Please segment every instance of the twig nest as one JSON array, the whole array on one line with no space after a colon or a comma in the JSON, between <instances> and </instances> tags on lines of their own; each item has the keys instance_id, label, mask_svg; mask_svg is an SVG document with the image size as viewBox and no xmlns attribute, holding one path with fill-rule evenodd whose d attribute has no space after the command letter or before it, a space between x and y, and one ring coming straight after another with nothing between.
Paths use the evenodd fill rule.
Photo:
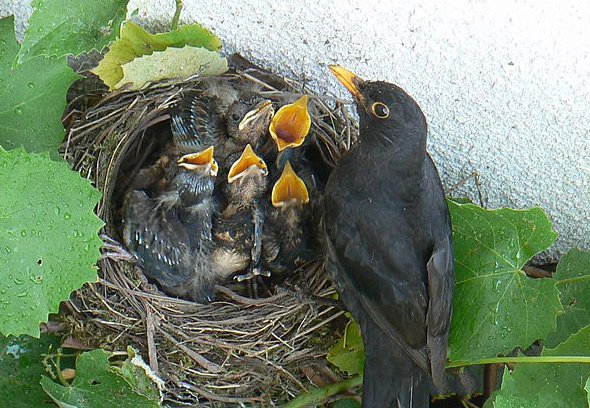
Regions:
<instances>
[{"instance_id":1,"label":"twig nest","mask_svg":"<svg viewBox=\"0 0 590 408\"><path fill-rule=\"evenodd\" d=\"M343 312L334 300L335 291L319 259L287 272L285 282L270 287L270 297L251 298L236 290L235 283L216 287L217 300L205 305L168 296L147 280L121 243L121 209L124 192L130 188L135 174L148 163L166 168L170 159L154 157L154 152L164 151L170 141L170 108L187 93L203 90L201 80L197 78L191 81L158 83L142 91L121 90L105 94L90 106L78 106L70 111L64 119L68 132L62 148L65 157L74 168L93 181L103 196L96 213L107 223L102 234L105 244L99 266L99 281L80 289L71 300L71 314L67 315L73 337L93 347L124 350L129 344L139 349L154 371L166 382L166 401L199 406L221 406L243 403L259 406L279 405L312 386L301 368L323 362L328 348L337 338L336 327L344 321ZM309 132L307 143L316 145L314 160L330 168L338 159L340 152L349 146L355 127L341 103L335 99L310 95L297 99L304 92L300 83L274 76L234 57L232 71L219 77L220 81L244 82L252 85L256 95L272 101L281 115L300 124L293 135L286 137L280 127L270 131L294 146L302 133ZM314 201L313 190L308 196L301 186L306 177L295 174L290 162L277 157L276 163L281 164L276 178L284 174L273 193L277 202L289 200L294 192L297 202Z\"/></svg>"}]
</instances>

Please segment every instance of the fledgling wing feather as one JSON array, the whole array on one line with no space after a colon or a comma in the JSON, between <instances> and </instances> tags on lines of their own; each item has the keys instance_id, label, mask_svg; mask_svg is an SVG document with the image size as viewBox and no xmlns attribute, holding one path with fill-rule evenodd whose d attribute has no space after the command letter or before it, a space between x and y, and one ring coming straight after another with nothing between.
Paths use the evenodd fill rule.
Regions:
<instances>
[{"instance_id":1,"label":"fledgling wing feather","mask_svg":"<svg viewBox=\"0 0 590 408\"><path fill-rule=\"evenodd\" d=\"M188 91L183 94L182 99L175 104L170 112L173 141L180 154L192 153L203 150L212 145L216 145L219 139L225 135L225 125L222 118L217 111L217 100L212 97L208 97L197 91Z\"/></svg>"},{"instance_id":2,"label":"fledgling wing feather","mask_svg":"<svg viewBox=\"0 0 590 408\"><path fill-rule=\"evenodd\" d=\"M178 285L187 280L193 272L191 265L188 234L176 217L174 210L166 210L157 207L156 201L148 197L145 192L136 190L129 193L125 201L124 230L124 240L127 246L140 262L145 275L149 278L167 286L173 286Z\"/></svg>"}]
</instances>

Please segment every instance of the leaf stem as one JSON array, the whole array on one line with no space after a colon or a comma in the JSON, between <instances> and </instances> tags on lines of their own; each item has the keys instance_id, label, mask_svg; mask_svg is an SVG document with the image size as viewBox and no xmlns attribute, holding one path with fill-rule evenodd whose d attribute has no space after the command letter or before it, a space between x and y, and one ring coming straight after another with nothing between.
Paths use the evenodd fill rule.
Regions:
<instances>
[{"instance_id":1,"label":"leaf stem","mask_svg":"<svg viewBox=\"0 0 590 408\"><path fill-rule=\"evenodd\" d=\"M62 350L60 347L57 351L55 358L55 363L57 376L62 385L66 387L70 386L70 385L65 379L62 372L61 368L61 364Z\"/></svg>"},{"instance_id":2,"label":"leaf stem","mask_svg":"<svg viewBox=\"0 0 590 408\"><path fill-rule=\"evenodd\" d=\"M315 388L307 393L301 394L286 404L283 408L301 408L311 406L316 406L324 402L331 396L349 389L355 387L362 385L363 376L358 375L357 376L335 383L319 388Z\"/></svg>"},{"instance_id":3,"label":"leaf stem","mask_svg":"<svg viewBox=\"0 0 590 408\"><path fill-rule=\"evenodd\" d=\"M563 363L590 364L590 356L522 356L520 357L499 357L483 359L473 362L464 362L458 361L447 364L446 368L452 368L466 366L490 364L519 363Z\"/></svg>"},{"instance_id":4,"label":"leaf stem","mask_svg":"<svg viewBox=\"0 0 590 408\"><path fill-rule=\"evenodd\" d=\"M176 8L175 13L172 19L171 26L171 30L174 31L178 29L178 25L181 11L182 11L183 5L183 1L181 0L176 0Z\"/></svg>"}]
</instances>

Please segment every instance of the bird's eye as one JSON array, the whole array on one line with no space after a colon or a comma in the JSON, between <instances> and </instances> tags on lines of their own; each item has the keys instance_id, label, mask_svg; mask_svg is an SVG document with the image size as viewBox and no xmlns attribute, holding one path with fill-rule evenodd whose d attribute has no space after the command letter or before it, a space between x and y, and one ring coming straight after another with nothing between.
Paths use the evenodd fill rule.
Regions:
<instances>
[{"instance_id":1,"label":"bird's eye","mask_svg":"<svg viewBox=\"0 0 590 408\"><path fill-rule=\"evenodd\" d=\"M374 115L382 119L388 118L389 114L389 109L386 105L381 102L374 102L371 108Z\"/></svg>"},{"instance_id":2,"label":"bird's eye","mask_svg":"<svg viewBox=\"0 0 590 408\"><path fill-rule=\"evenodd\" d=\"M238 114L234 113L233 115L232 113L232 120L234 121L238 121L240 120L240 116Z\"/></svg>"}]
</instances>

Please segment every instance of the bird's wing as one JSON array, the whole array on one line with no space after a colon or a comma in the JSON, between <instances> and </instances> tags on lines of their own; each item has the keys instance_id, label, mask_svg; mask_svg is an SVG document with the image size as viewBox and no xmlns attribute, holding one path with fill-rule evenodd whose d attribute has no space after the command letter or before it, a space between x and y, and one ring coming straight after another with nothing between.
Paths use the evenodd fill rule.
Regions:
<instances>
[{"instance_id":1,"label":"bird's wing","mask_svg":"<svg viewBox=\"0 0 590 408\"><path fill-rule=\"evenodd\" d=\"M140 262L146 276L157 281L165 287L177 285L188 279L192 272L191 263L187 258L190 254L189 245L189 237L185 229L179 221L174 209L165 210L157 206L156 201L148 197L145 192L136 190L129 193L125 200L124 221L124 239L127 246L136 256Z\"/></svg>"},{"instance_id":2,"label":"bird's wing","mask_svg":"<svg viewBox=\"0 0 590 408\"><path fill-rule=\"evenodd\" d=\"M431 370L434 384L441 388L444 381L444 372L447 359L448 337L452 304L452 296L454 285L452 238L448 237L435 245L434 251L427 264L429 302L427 313L427 344L430 355Z\"/></svg>"},{"instance_id":3,"label":"bird's wing","mask_svg":"<svg viewBox=\"0 0 590 408\"><path fill-rule=\"evenodd\" d=\"M343 301L357 320L365 318L371 319L414 360L417 365L426 372L430 372L430 364L426 344L426 288L415 279L405 279L409 274L398 266L396 259L403 259L411 249L400 246L396 249L394 244L386 250L377 246L370 246L376 237L342 220L355 218L337 216L333 220L334 212L334 207L323 215L333 219L324 220L324 237L327 267L339 288ZM335 224L339 218L341 222ZM328 225L335 225L329 229Z\"/></svg>"},{"instance_id":4,"label":"bird's wing","mask_svg":"<svg viewBox=\"0 0 590 408\"><path fill-rule=\"evenodd\" d=\"M197 152L217 143L218 138L225 133L225 129L223 121L216 109L216 104L213 98L204 97L201 93L194 91L189 91L184 94L181 100L176 103L170 111L171 121L171 127L174 143L182 154Z\"/></svg>"}]
</instances>

